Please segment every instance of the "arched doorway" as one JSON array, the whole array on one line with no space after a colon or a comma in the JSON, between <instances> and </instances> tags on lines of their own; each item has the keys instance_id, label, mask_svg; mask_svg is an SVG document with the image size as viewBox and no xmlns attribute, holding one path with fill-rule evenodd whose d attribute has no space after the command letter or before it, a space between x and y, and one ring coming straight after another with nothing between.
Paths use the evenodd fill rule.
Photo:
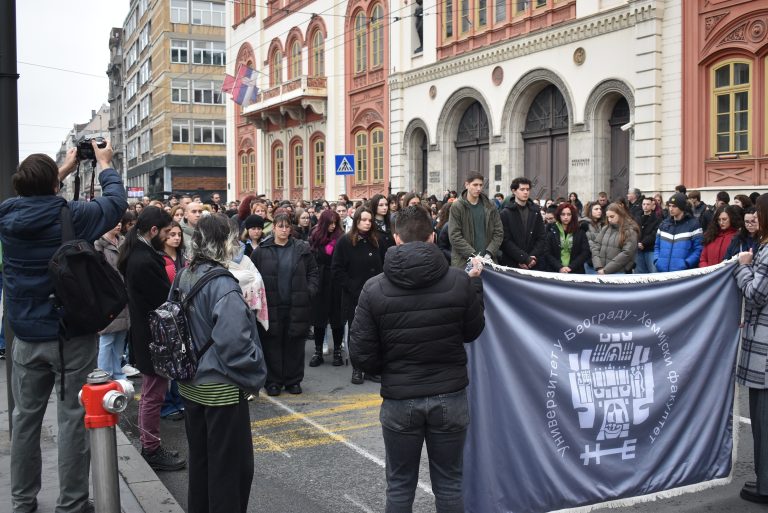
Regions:
<instances>
[{"instance_id":1,"label":"arched doorway","mask_svg":"<svg viewBox=\"0 0 768 513\"><path fill-rule=\"evenodd\" d=\"M626 195L629 187L629 151L630 137L629 130L622 130L621 127L629 123L630 117L629 105L626 99L622 97L615 103L609 122L611 138L610 145L610 186L609 197L615 199Z\"/></svg>"},{"instance_id":2,"label":"arched doorway","mask_svg":"<svg viewBox=\"0 0 768 513\"><path fill-rule=\"evenodd\" d=\"M457 191L463 190L465 181L468 176L475 173L482 173L485 178L485 184L487 189L489 174L489 127L487 115L481 104L475 100L466 110L459 124L455 144L457 152Z\"/></svg>"},{"instance_id":3,"label":"arched doorway","mask_svg":"<svg viewBox=\"0 0 768 513\"><path fill-rule=\"evenodd\" d=\"M412 190L419 192L427 191L429 183L428 178L428 138L426 132L420 128L415 128L410 136L408 149L409 175L411 178Z\"/></svg>"},{"instance_id":4,"label":"arched doorway","mask_svg":"<svg viewBox=\"0 0 768 513\"><path fill-rule=\"evenodd\" d=\"M532 181L531 199L553 199L560 196L567 197L568 193L568 136L569 118L567 105L563 96L556 86L548 85L534 99L527 113L525 128L522 134L524 142L524 176Z\"/></svg>"}]
</instances>

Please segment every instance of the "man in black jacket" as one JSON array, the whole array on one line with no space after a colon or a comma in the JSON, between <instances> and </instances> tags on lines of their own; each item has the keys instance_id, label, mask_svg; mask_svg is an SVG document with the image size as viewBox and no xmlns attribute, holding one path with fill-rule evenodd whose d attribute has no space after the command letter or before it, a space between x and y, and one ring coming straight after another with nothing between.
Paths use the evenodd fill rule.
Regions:
<instances>
[{"instance_id":1,"label":"man in black jacket","mask_svg":"<svg viewBox=\"0 0 768 513\"><path fill-rule=\"evenodd\" d=\"M155 373L149 349L151 337L148 314L167 300L171 285L162 255L164 243L171 228L172 217L159 207L149 206L142 210L133 229L129 231L120 249L118 268L124 276L129 298L130 328L130 342L131 352L137 367L143 375L139 413L140 440L144 457L154 470L180 470L186 466L186 461L161 446L160 431L160 412L170 381Z\"/></svg>"},{"instance_id":2,"label":"man in black jacket","mask_svg":"<svg viewBox=\"0 0 768 513\"><path fill-rule=\"evenodd\" d=\"M507 203L501 213L501 218L504 234L501 249L502 254L501 261L502 265L527 269L541 270L542 266L538 266L539 260L543 260L546 249L545 226L539 211L539 207L529 199L532 183L528 178L519 177L512 181L511 188L513 196L507 199Z\"/></svg>"},{"instance_id":3,"label":"man in black jacket","mask_svg":"<svg viewBox=\"0 0 768 513\"><path fill-rule=\"evenodd\" d=\"M350 354L353 364L367 373L381 374L383 400L380 416L385 445L387 488L386 512L411 511L418 479L421 449L426 438L432 486L438 512L463 512L462 477L462 457L469 417L466 389L468 384L467 359L463 344L475 340L485 328L480 275L482 268L479 258L473 259L473 267L468 274L448 264L435 244L430 215L422 206L410 206L400 212L394 235L397 246L390 248L385 257L384 272L369 280L364 286L350 331Z\"/></svg>"},{"instance_id":4,"label":"man in black jacket","mask_svg":"<svg viewBox=\"0 0 768 513\"><path fill-rule=\"evenodd\" d=\"M642 203L642 216L637 220L641 231L638 243L638 248L635 259L636 266L635 273L653 273L657 272L654 262L654 247L657 233L661 220L655 213L655 201L651 198L643 198Z\"/></svg>"}]
</instances>

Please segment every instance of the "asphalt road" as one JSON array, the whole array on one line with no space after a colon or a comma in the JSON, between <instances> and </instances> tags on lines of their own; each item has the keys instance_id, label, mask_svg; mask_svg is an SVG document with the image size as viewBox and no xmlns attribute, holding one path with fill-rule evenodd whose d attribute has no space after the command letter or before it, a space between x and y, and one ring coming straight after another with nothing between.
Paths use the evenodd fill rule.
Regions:
<instances>
[{"instance_id":1,"label":"asphalt road","mask_svg":"<svg viewBox=\"0 0 768 513\"><path fill-rule=\"evenodd\" d=\"M385 487L384 466L384 450L378 417L381 400L377 384L367 381L362 385L350 385L351 367L332 367L328 358L323 366L306 369L302 395L295 396L284 393L274 399L265 395L250 403L255 459L255 472L248 512L264 513L338 513L383 512ZM751 430L748 419L746 396L740 389L738 426L737 459L732 483L702 491L622 508L599 508L598 512L697 513L703 512L734 513L765 512L768 508L744 501L737 496L744 480L753 479ZM417 513L434 512L434 499L430 490L425 448L422 454L420 482L413 511ZM161 431L164 445L186 455L186 439L183 422L162 420ZM187 471L158 473L160 478L182 507L187 510ZM121 418L120 427L138 448L137 404L134 400ZM312 351L312 344L307 342L307 363ZM141 383L140 379L135 381L138 396ZM554 483L541 483L545 487Z\"/></svg>"}]
</instances>

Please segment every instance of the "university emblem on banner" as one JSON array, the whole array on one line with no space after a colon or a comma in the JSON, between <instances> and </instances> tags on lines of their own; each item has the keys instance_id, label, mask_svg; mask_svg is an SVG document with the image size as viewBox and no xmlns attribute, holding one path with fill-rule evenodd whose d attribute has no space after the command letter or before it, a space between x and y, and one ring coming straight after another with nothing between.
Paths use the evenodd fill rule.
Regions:
<instances>
[{"instance_id":1,"label":"university emblem on banner","mask_svg":"<svg viewBox=\"0 0 768 513\"><path fill-rule=\"evenodd\" d=\"M594 460L594 464L600 464L602 457L616 455L625 460L634 458L637 438L632 436L632 426L641 424L648 419L650 406L654 399L654 379L649 347L634 344L632 332L624 333L599 333L599 342L592 348L569 354L571 395L574 410L578 413L579 427L592 433L595 441L594 447L587 444L580 456L585 466Z\"/></svg>"},{"instance_id":2,"label":"university emblem on banner","mask_svg":"<svg viewBox=\"0 0 768 513\"><path fill-rule=\"evenodd\" d=\"M618 309L599 312L561 331L550 354L550 375L547 387L546 420L551 438L560 457L581 462L584 466L605 464L606 459L633 460L646 448L654 444L663 431L676 402L679 378L671 348L671 338L662 325L645 310ZM579 428L566 434L562 428L563 416L569 417L568 425Z\"/></svg>"}]
</instances>

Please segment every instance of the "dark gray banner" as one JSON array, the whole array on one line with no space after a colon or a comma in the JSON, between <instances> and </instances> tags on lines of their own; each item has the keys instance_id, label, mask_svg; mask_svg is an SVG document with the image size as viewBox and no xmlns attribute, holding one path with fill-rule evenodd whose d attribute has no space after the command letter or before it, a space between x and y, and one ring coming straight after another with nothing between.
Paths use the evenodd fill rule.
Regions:
<instances>
[{"instance_id":1,"label":"dark gray banner","mask_svg":"<svg viewBox=\"0 0 768 513\"><path fill-rule=\"evenodd\" d=\"M487 270L483 274L487 329L469 348L471 426L465 450L464 483L467 512L544 512L639 496L727 477L731 468L734 372L739 332L740 297L732 275L732 263L705 275L652 283L609 284L559 281Z\"/></svg>"}]
</instances>

